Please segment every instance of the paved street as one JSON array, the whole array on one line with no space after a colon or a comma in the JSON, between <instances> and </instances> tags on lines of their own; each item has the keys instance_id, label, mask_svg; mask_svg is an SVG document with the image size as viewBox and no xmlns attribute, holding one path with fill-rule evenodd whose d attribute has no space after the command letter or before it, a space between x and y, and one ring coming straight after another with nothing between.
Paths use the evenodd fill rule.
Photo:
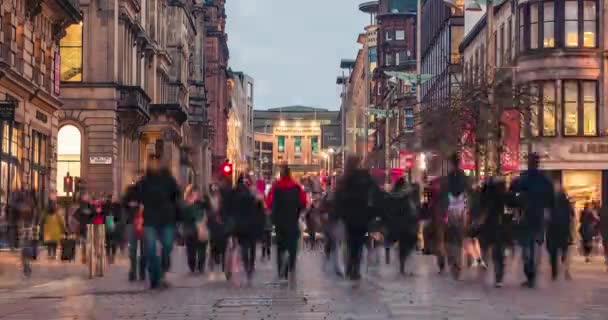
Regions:
<instances>
[{"instance_id":1,"label":"paved street","mask_svg":"<svg viewBox=\"0 0 608 320\"><path fill-rule=\"evenodd\" d=\"M213 320L242 319L268 320L277 319L329 320L364 319L469 319L567 320L605 320L608 313L608 275L603 272L599 260L589 266L576 261L574 270L575 280L571 282L561 280L554 284L544 279L537 290L520 289L517 284L520 280L518 266L510 265L506 288L492 289L490 278L483 285L475 272L469 272L463 281L457 282L438 275L429 257L416 256L409 268L415 272L413 277L400 278L393 268L370 269L365 280L355 288L349 282L336 279L323 273L320 267L321 257L319 253L306 253L301 256L297 286L289 288L274 281L272 265L265 263L259 264L259 271L253 285L238 284L238 279L228 284L220 275L191 276L187 273L180 247L176 253L174 269L169 278L173 286L169 290L149 292L142 283L133 284L127 283L125 260L111 267L107 277L86 281L84 270L80 265L64 265L57 262L40 262L35 271L39 272L36 282L12 289L5 287L0 292L0 319L208 319ZM39 269L50 265L50 269L62 267L73 272L61 274L64 280L50 279L45 283L42 278L50 275Z\"/></svg>"}]
</instances>

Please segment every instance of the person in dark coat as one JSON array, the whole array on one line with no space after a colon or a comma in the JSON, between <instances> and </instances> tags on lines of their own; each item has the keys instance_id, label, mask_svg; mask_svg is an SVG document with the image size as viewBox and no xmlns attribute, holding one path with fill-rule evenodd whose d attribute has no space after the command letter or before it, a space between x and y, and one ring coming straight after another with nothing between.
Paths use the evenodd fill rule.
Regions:
<instances>
[{"instance_id":1,"label":"person in dark coat","mask_svg":"<svg viewBox=\"0 0 608 320\"><path fill-rule=\"evenodd\" d=\"M258 201L246 183L243 175L238 178L237 184L232 195L231 205L229 209L230 216L234 218L235 224L235 228L234 233L237 239L241 249L241 254L245 272L249 281L251 280L255 269L256 247L257 240L260 239L264 229L265 216L262 203Z\"/></svg>"},{"instance_id":2,"label":"person in dark coat","mask_svg":"<svg viewBox=\"0 0 608 320\"><path fill-rule=\"evenodd\" d=\"M210 259L209 267L212 272L217 265L221 266L221 272L225 271L225 253L227 242L227 235L225 222L226 210L230 201L231 188L230 183L227 179L220 180L220 181L221 186L216 184L211 184L209 187L209 193L205 198L205 202L208 209L207 213L208 217L207 223L210 234L210 239L209 243L210 249Z\"/></svg>"},{"instance_id":3,"label":"person in dark coat","mask_svg":"<svg viewBox=\"0 0 608 320\"><path fill-rule=\"evenodd\" d=\"M508 242L507 217L505 214L505 208L507 201L507 188L504 179L491 177L481 186L480 203L482 214L481 219L483 222L480 227L479 232L479 238L484 254L491 250L495 274L495 287L499 288L503 286L505 250Z\"/></svg>"},{"instance_id":4,"label":"person in dark coat","mask_svg":"<svg viewBox=\"0 0 608 320\"><path fill-rule=\"evenodd\" d=\"M565 274L566 278L570 278L568 263L568 248L572 240L570 236L571 223L575 215L574 209L571 202L568 198L563 189L558 185L556 189L555 201L548 224L546 237L547 239L547 249L549 254L552 274L552 279L556 280L558 276L558 262L561 261L565 268Z\"/></svg>"},{"instance_id":5,"label":"person in dark coat","mask_svg":"<svg viewBox=\"0 0 608 320\"><path fill-rule=\"evenodd\" d=\"M591 204L587 203L582 211L580 215L580 230L583 253L584 254L586 263L591 263L591 255L593 248L593 239L597 222L597 218L595 214L591 208Z\"/></svg>"},{"instance_id":6,"label":"person in dark coat","mask_svg":"<svg viewBox=\"0 0 608 320\"><path fill-rule=\"evenodd\" d=\"M280 279L288 279L290 275L295 275L298 244L300 237L300 230L299 221L301 212L307 207L307 196L302 187L292 179L290 169L286 166L281 169L281 174L279 180L272 186L267 199L267 205L271 210L271 217L276 229L277 253L277 266ZM284 261L285 254L287 254L287 261Z\"/></svg>"},{"instance_id":7,"label":"person in dark coat","mask_svg":"<svg viewBox=\"0 0 608 320\"><path fill-rule=\"evenodd\" d=\"M379 188L367 170L359 168L360 160L357 156L350 156L347 160L344 174L338 183L335 194L335 203L334 207L337 217L343 221L346 228L348 252L346 275L352 280L361 280L361 275L360 270L362 250L365 243L366 237L370 224L378 215L375 209L379 208L383 195Z\"/></svg>"},{"instance_id":8,"label":"person in dark coat","mask_svg":"<svg viewBox=\"0 0 608 320\"><path fill-rule=\"evenodd\" d=\"M208 241L204 240L200 240L197 228L197 223L204 223L205 211L205 205L202 201L198 187L194 186L189 186L184 193L184 200L182 206L182 220L187 257L187 263L191 273L195 272L204 273L205 270L206 256Z\"/></svg>"},{"instance_id":9,"label":"person in dark coat","mask_svg":"<svg viewBox=\"0 0 608 320\"><path fill-rule=\"evenodd\" d=\"M180 192L176 181L167 168L160 168L159 159L153 158L150 159L150 166L146 174L138 185L138 202L142 204L143 208L143 223L145 255L148 266L150 284L152 289L168 286L164 276L169 269L171 264L171 254L175 237L175 232L178 215L178 204ZM156 250L157 241L161 242L161 255L159 259Z\"/></svg>"},{"instance_id":10,"label":"person in dark coat","mask_svg":"<svg viewBox=\"0 0 608 320\"><path fill-rule=\"evenodd\" d=\"M388 229L389 239L398 241L399 245L399 269L401 274L405 275L405 263L407 258L415 248L417 239L417 220L414 195L407 192L405 184L405 179L402 177L396 181L392 192L387 197L386 207L385 211L387 215L385 219ZM408 191L415 192L413 189Z\"/></svg>"},{"instance_id":11,"label":"person in dark coat","mask_svg":"<svg viewBox=\"0 0 608 320\"><path fill-rule=\"evenodd\" d=\"M534 288L536 284L537 266L536 259L537 247L543 243L545 224L545 216L552 207L554 203L553 186L551 182L539 169L539 156L534 153L529 155L528 160L528 170L512 182L511 188L510 192L516 197L521 214L518 227L524 266L524 272L527 279L522 285L523 287Z\"/></svg>"},{"instance_id":12,"label":"person in dark coat","mask_svg":"<svg viewBox=\"0 0 608 320\"><path fill-rule=\"evenodd\" d=\"M605 264L608 272L608 202L607 204L605 200L600 209L600 222L599 228L600 234L602 238L602 242L604 251Z\"/></svg>"},{"instance_id":13,"label":"person in dark coat","mask_svg":"<svg viewBox=\"0 0 608 320\"><path fill-rule=\"evenodd\" d=\"M143 240L137 235L133 221L140 208L140 204L137 198L137 194L139 187L138 185L139 181L128 186L126 192L123 197L121 203L125 214L124 218L124 222L127 233L130 266L128 276L129 281L135 281L139 275L139 281L145 281L146 277L146 265L143 244ZM139 260L138 257L138 248L139 250Z\"/></svg>"}]
</instances>

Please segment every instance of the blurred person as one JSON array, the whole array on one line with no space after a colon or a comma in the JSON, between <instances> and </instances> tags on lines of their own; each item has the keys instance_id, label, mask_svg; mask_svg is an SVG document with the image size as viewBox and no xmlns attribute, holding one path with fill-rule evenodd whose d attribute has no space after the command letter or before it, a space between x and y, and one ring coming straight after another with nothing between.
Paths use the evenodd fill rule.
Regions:
<instances>
[{"instance_id":1,"label":"blurred person","mask_svg":"<svg viewBox=\"0 0 608 320\"><path fill-rule=\"evenodd\" d=\"M111 196L106 199L103 208L104 222L105 226L106 246L106 254L108 258L108 262L113 265L115 258L118 247L121 240L121 233L123 230L121 226L123 218L123 209L117 197L115 196Z\"/></svg>"},{"instance_id":2,"label":"blurred person","mask_svg":"<svg viewBox=\"0 0 608 320\"><path fill-rule=\"evenodd\" d=\"M43 240L47 248L48 257L51 259L55 259L57 256L57 248L59 243L63 237L66 232L64 220L62 216L58 213L56 205L49 205L46 209L44 213L42 218L43 232Z\"/></svg>"},{"instance_id":3,"label":"blurred person","mask_svg":"<svg viewBox=\"0 0 608 320\"><path fill-rule=\"evenodd\" d=\"M505 213L508 197L506 181L502 178L489 177L482 186L480 192L480 208L483 212L480 218L481 222L478 235L483 251L486 256L491 252L495 277L495 287L500 289L503 285L505 262L505 250L509 241L507 217Z\"/></svg>"},{"instance_id":4,"label":"blurred person","mask_svg":"<svg viewBox=\"0 0 608 320\"><path fill-rule=\"evenodd\" d=\"M233 192L229 215L234 216L235 226L234 233L238 241L241 251L242 260L247 278L251 282L255 269L256 247L257 240L261 238L264 229L265 215L262 202L257 199L248 186L244 176L242 174L238 179L237 184Z\"/></svg>"},{"instance_id":5,"label":"blurred person","mask_svg":"<svg viewBox=\"0 0 608 320\"><path fill-rule=\"evenodd\" d=\"M524 272L526 276L526 281L521 284L525 287L532 288L536 287L537 269L537 258L539 246L543 244L545 228L545 217L554 204L553 186L550 180L539 170L540 160L539 156L534 153L529 155L528 160L528 170L524 172L512 182L510 192L515 196L517 205L520 210L519 227L519 240L521 245L524 268Z\"/></svg>"},{"instance_id":6,"label":"blurred person","mask_svg":"<svg viewBox=\"0 0 608 320\"><path fill-rule=\"evenodd\" d=\"M594 212L591 207L591 203L586 203L580 215L580 225L581 245L583 249L583 253L585 257L585 262L590 264L591 260L591 256L593 249L593 240L595 233L598 220Z\"/></svg>"},{"instance_id":7,"label":"blurred person","mask_svg":"<svg viewBox=\"0 0 608 320\"><path fill-rule=\"evenodd\" d=\"M602 243L604 251L604 256L606 268L608 272L608 204L605 200L600 210L600 221L599 228L600 234L602 238Z\"/></svg>"},{"instance_id":8,"label":"blurred person","mask_svg":"<svg viewBox=\"0 0 608 320\"><path fill-rule=\"evenodd\" d=\"M552 279L556 280L558 276L559 262L560 260L564 268L565 277L569 280L570 274L568 256L568 248L571 241L570 236L571 223L575 215L574 209L571 202L560 184L556 184L555 189L555 201L551 213L547 228L547 248L549 255Z\"/></svg>"},{"instance_id":9,"label":"blurred person","mask_svg":"<svg viewBox=\"0 0 608 320\"><path fill-rule=\"evenodd\" d=\"M450 172L444 178L441 188L441 205L440 209L444 216L446 224L445 243L446 247L447 261L451 269L452 275L455 279L459 279L462 267L462 259L463 243L465 235L465 227L468 223L467 201L470 191L470 185L466 176L460 166L460 159L456 153L450 157Z\"/></svg>"},{"instance_id":10,"label":"blurred person","mask_svg":"<svg viewBox=\"0 0 608 320\"><path fill-rule=\"evenodd\" d=\"M81 248L81 259L83 264L87 262L86 246L87 236L87 225L92 224L95 213L95 209L90 196L88 193L83 193L81 197L77 208L74 214L75 219L78 225L78 229L77 231L80 244Z\"/></svg>"},{"instance_id":11,"label":"blurred person","mask_svg":"<svg viewBox=\"0 0 608 320\"><path fill-rule=\"evenodd\" d=\"M362 251L366 240L366 234L371 223L377 216L376 210L380 205L382 193L367 170L360 168L360 159L356 156L349 156L346 163L344 174L337 185L334 197L334 209L337 218L345 223L348 252L347 266L346 273L349 279L357 281L361 279L361 270L360 272Z\"/></svg>"},{"instance_id":12,"label":"blurred person","mask_svg":"<svg viewBox=\"0 0 608 320\"><path fill-rule=\"evenodd\" d=\"M279 180L272 186L267 199L267 207L271 209L271 217L275 227L277 247L277 266L279 279L287 280L290 277L295 280L296 262L300 236L301 236L299 222L301 213L307 206L307 196L302 187L293 180L289 166L282 167Z\"/></svg>"},{"instance_id":13,"label":"blurred person","mask_svg":"<svg viewBox=\"0 0 608 320\"><path fill-rule=\"evenodd\" d=\"M408 190L406 186L405 178L400 177L395 183L392 191L387 198L386 207L385 211L387 216L385 222L388 228L388 235L389 243L393 244L393 240L399 242L399 271L402 275L406 275L405 268L406 260L414 250L417 242L417 217L414 196L411 192L416 192L412 189Z\"/></svg>"},{"instance_id":14,"label":"blurred person","mask_svg":"<svg viewBox=\"0 0 608 320\"><path fill-rule=\"evenodd\" d=\"M197 229L197 224L202 223L206 223L205 218L205 204L202 202L199 190L196 186L189 186L184 193L184 202L182 212L182 219L187 257L187 263L191 273L198 272L203 274L205 270L206 256L208 241L201 239Z\"/></svg>"},{"instance_id":15,"label":"blurred person","mask_svg":"<svg viewBox=\"0 0 608 320\"><path fill-rule=\"evenodd\" d=\"M129 256L129 271L128 275L129 281L135 281L138 275L140 281L146 281L146 267L143 243L143 239L137 234L134 220L140 209L140 204L138 200L139 179L132 184L128 186L126 192L123 197L121 204L125 213L125 226L127 233Z\"/></svg>"},{"instance_id":16,"label":"blurred person","mask_svg":"<svg viewBox=\"0 0 608 320\"><path fill-rule=\"evenodd\" d=\"M152 289L155 289L169 286L164 276L170 267L170 260L175 234L175 227L177 220L179 189L176 181L167 168L160 168L159 159L153 156L150 160L150 166L139 184L138 197L138 201L143 205L143 231L145 255L148 266L150 285ZM157 254L157 240L161 245L161 257L159 258Z\"/></svg>"},{"instance_id":17,"label":"blurred person","mask_svg":"<svg viewBox=\"0 0 608 320\"><path fill-rule=\"evenodd\" d=\"M209 229L209 242L210 250L209 268L212 272L217 265L221 265L221 271L224 271L224 267L225 261L224 256L226 249L226 234L224 226L224 219L223 214L224 208L222 199L229 194L226 192L222 192L219 185L215 184L211 184L209 187L209 194L205 197L205 201L207 208L207 226Z\"/></svg>"}]
</instances>

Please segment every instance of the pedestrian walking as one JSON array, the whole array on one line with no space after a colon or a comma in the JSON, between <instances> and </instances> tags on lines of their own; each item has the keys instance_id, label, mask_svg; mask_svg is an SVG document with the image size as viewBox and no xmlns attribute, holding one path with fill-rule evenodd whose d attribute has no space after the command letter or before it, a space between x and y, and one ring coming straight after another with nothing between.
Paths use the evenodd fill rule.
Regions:
<instances>
[{"instance_id":1,"label":"pedestrian walking","mask_svg":"<svg viewBox=\"0 0 608 320\"><path fill-rule=\"evenodd\" d=\"M129 265L129 270L128 277L129 281L135 281L139 275L139 281L145 281L146 277L146 267L144 250L143 245L143 237L139 235L136 231L135 219L137 214L140 213L140 204L137 198L138 196L139 185L140 179L133 183L134 184L129 185L122 199L121 204L125 214L124 221L128 243Z\"/></svg>"},{"instance_id":2,"label":"pedestrian walking","mask_svg":"<svg viewBox=\"0 0 608 320\"><path fill-rule=\"evenodd\" d=\"M64 220L58 212L56 206L48 206L45 211L44 215L42 219L43 223L43 240L47 248L48 258L51 259L56 259L57 255L57 248L59 243L63 237L66 232Z\"/></svg>"},{"instance_id":3,"label":"pedestrian walking","mask_svg":"<svg viewBox=\"0 0 608 320\"><path fill-rule=\"evenodd\" d=\"M171 264L170 260L175 234L175 227L177 220L178 201L179 193L177 182L168 169L159 167L159 159L152 157L149 162L150 166L139 184L138 197L138 201L143 205L143 231L145 255L148 266L150 284L152 289L169 286L164 277ZM157 240L161 245L161 254L160 259L157 253Z\"/></svg>"},{"instance_id":4,"label":"pedestrian walking","mask_svg":"<svg viewBox=\"0 0 608 320\"><path fill-rule=\"evenodd\" d=\"M201 200L200 190L195 186L190 186L184 194L184 201L182 209L182 221L187 257L187 263L191 273L199 272L204 273L205 269L207 249L208 245L208 235L202 234L207 231L207 219L205 216L205 205ZM199 229L204 228L204 230Z\"/></svg>"},{"instance_id":5,"label":"pedestrian walking","mask_svg":"<svg viewBox=\"0 0 608 320\"><path fill-rule=\"evenodd\" d=\"M608 203L604 201L600 210L600 217L599 228L600 234L602 238L602 243L606 269L608 272Z\"/></svg>"},{"instance_id":6,"label":"pedestrian walking","mask_svg":"<svg viewBox=\"0 0 608 320\"><path fill-rule=\"evenodd\" d=\"M447 259L448 264L451 269L452 275L455 279L459 279L462 267L462 262L463 242L468 221L468 198L470 191L470 185L464 172L460 167L460 158L455 153L450 160L451 170L444 179L441 189L441 206L440 210L445 213L444 217L446 224L445 240Z\"/></svg>"},{"instance_id":7,"label":"pedestrian walking","mask_svg":"<svg viewBox=\"0 0 608 320\"><path fill-rule=\"evenodd\" d=\"M481 245L482 251L486 257L491 253L495 276L495 287L500 289L503 285L505 262L505 250L509 241L508 230L508 218L505 213L508 198L506 183L503 178L498 178L490 177L482 186L480 192L480 205L481 215L480 219L482 222L479 229L479 238Z\"/></svg>"},{"instance_id":8,"label":"pedestrian walking","mask_svg":"<svg viewBox=\"0 0 608 320\"><path fill-rule=\"evenodd\" d=\"M572 203L559 183L556 185L555 200L548 223L546 236L547 240L547 248L549 255L551 270L551 274L553 281L558 279L559 261L563 265L565 277L570 280L568 248L572 240L570 234L571 224L575 215L574 209Z\"/></svg>"},{"instance_id":9,"label":"pedestrian walking","mask_svg":"<svg viewBox=\"0 0 608 320\"><path fill-rule=\"evenodd\" d=\"M76 231L78 235L79 243L81 247L81 260L84 265L87 261L87 257L86 244L88 234L87 225L92 224L95 213L95 209L92 201L88 193L84 193L81 197L78 207L74 214L75 220L77 222L77 226Z\"/></svg>"},{"instance_id":10,"label":"pedestrian walking","mask_svg":"<svg viewBox=\"0 0 608 320\"><path fill-rule=\"evenodd\" d=\"M301 212L307 207L307 197L302 187L293 180L289 167L285 166L281 170L280 178L271 188L267 201L267 205L271 210L271 216L276 231L277 253L277 266L279 279L287 280L288 279L295 280L296 262L300 236L300 228L299 224Z\"/></svg>"},{"instance_id":11,"label":"pedestrian walking","mask_svg":"<svg viewBox=\"0 0 608 320\"><path fill-rule=\"evenodd\" d=\"M529 155L528 160L528 170L519 177L515 179L512 183L510 192L516 197L516 201L520 211L519 223L518 227L519 231L519 239L522 249L522 255L524 266L524 271L527 280L521 285L525 287L532 288L536 287L537 269L537 257L539 246L543 244L545 227L545 218L552 207L554 202L553 187L550 181L539 169L540 161L538 155L534 153Z\"/></svg>"},{"instance_id":12,"label":"pedestrian walking","mask_svg":"<svg viewBox=\"0 0 608 320\"><path fill-rule=\"evenodd\" d=\"M346 229L348 252L346 275L352 280L361 280L361 271L360 273L362 251L366 240L366 235L371 222L378 216L376 209L380 207L381 203L382 193L367 170L360 168L360 159L356 156L349 156L346 163L344 175L341 178L336 188L334 209L338 218L344 222Z\"/></svg>"},{"instance_id":13,"label":"pedestrian walking","mask_svg":"<svg viewBox=\"0 0 608 320\"><path fill-rule=\"evenodd\" d=\"M255 270L256 248L256 243L261 237L264 229L265 215L262 203L254 195L247 184L243 175L240 175L232 197L232 204L229 209L229 215L234 218L235 224L234 234L239 244L241 251L241 258L248 281L251 281Z\"/></svg>"},{"instance_id":14,"label":"pedestrian walking","mask_svg":"<svg viewBox=\"0 0 608 320\"><path fill-rule=\"evenodd\" d=\"M402 275L406 275L405 268L406 260L415 249L417 240L417 214L414 201L413 196L410 192L415 192L412 190L407 190L405 180L402 176L396 182L391 193L388 195L385 208L386 216L385 222L387 226L389 243L398 242L399 246L399 271Z\"/></svg>"},{"instance_id":15,"label":"pedestrian walking","mask_svg":"<svg viewBox=\"0 0 608 320\"><path fill-rule=\"evenodd\" d=\"M225 270L225 254L227 241L226 228L224 221L224 213L227 204L229 204L230 189L229 182L224 180L220 180L223 186L220 190L220 186L216 184L211 184L209 187L209 193L206 198L205 203L207 203L207 214L208 218L207 222L210 234L210 239L209 243L210 249L210 259L209 263L210 271L214 270L216 266L220 266L223 273Z\"/></svg>"},{"instance_id":16,"label":"pedestrian walking","mask_svg":"<svg viewBox=\"0 0 608 320\"><path fill-rule=\"evenodd\" d=\"M104 204L103 211L105 228L106 246L106 255L110 264L114 263L117 250L122 238L121 234L122 230L123 213L123 209L117 197L113 196L108 198Z\"/></svg>"},{"instance_id":17,"label":"pedestrian walking","mask_svg":"<svg viewBox=\"0 0 608 320\"><path fill-rule=\"evenodd\" d=\"M590 203L586 203L580 215L580 225L581 245L585 259L586 264L591 262L591 256L593 249L593 240L595 233L598 219L595 213L592 209Z\"/></svg>"}]
</instances>

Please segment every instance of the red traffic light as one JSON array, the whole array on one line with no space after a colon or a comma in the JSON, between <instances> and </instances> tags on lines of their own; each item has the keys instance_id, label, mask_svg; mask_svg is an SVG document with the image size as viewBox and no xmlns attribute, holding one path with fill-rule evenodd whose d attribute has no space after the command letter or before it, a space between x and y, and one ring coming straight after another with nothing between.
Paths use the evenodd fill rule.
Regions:
<instances>
[{"instance_id":1,"label":"red traffic light","mask_svg":"<svg viewBox=\"0 0 608 320\"><path fill-rule=\"evenodd\" d=\"M225 163L223 166L223 173L227 176L231 175L232 173L233 167L231 163Z\"/></svg>"},{"instance_id":2,"label":"red traffic light","mask_svg":"<svg viewBox=\"0 0 608 320\"><path fill-rule=\"evenodd\" d=\"M73 180L71 176L67 175L68 176L65 176L63 180L64 188L64 192L69 193L69 192L73 192Z\"/></svg>"}]
</instances>

